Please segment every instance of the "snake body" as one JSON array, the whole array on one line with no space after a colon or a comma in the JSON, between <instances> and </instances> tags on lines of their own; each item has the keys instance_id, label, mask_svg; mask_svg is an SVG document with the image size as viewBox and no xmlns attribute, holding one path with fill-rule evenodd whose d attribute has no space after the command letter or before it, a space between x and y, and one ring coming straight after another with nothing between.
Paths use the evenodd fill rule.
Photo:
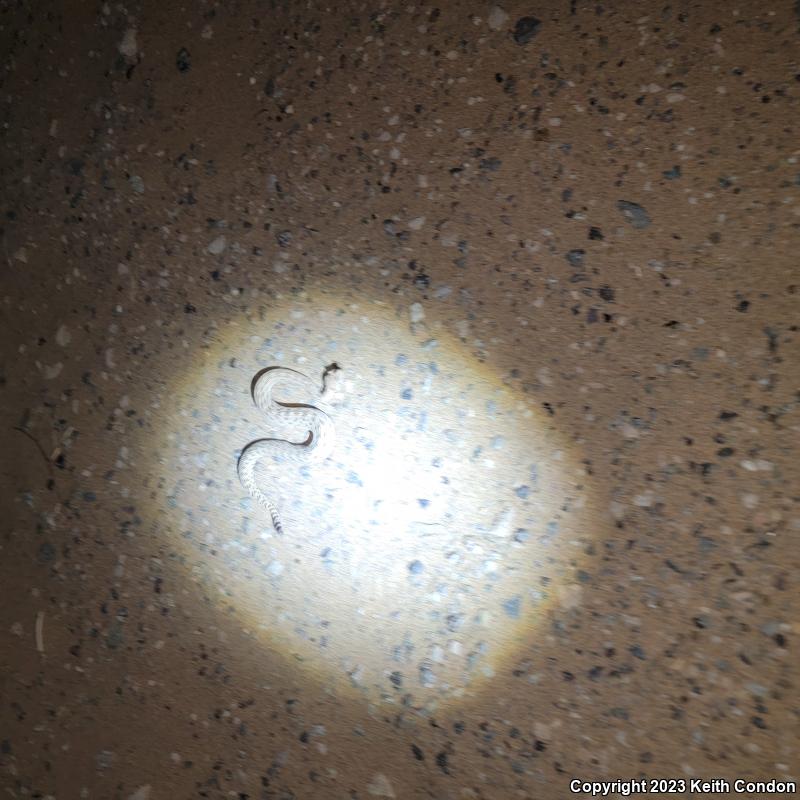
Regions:
<instances>
[{"instance_id":1,"label":"snake body","mask_svg":"<svg viewBox=\"0 0 800 800\"><path fill-rule=\"evenodd\" d=\"M322 388L306 375L292 369L281 367L270 368L257 375L252 388L253 401L271 424L280 426L291 424L304 433L306 438L296 443L282 439L259 439L248 444L242 452L237 465L238 476L243 486L255 501L270 514L276 533L283 534L283 527L277 507L270 498L256 483L255 470L260 460L278 456L292 464L320 463L331 453L335 443L335 428L324 401L332 394L335 384L332 379L341 369L334 363L325 368L322 378ZM305 402L275 400L275 392Z\"/></svg>"}]
</instances>

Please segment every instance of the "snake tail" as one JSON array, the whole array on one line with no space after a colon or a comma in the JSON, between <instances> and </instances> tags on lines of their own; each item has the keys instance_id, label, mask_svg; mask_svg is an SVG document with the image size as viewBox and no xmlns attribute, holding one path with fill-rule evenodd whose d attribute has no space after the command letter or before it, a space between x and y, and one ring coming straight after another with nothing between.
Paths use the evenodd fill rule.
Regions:
<instances>
[{"instance_id":1,"label":"snake tail","mask_svg":"<svg viewBox=\"0 0 800 800\"><path fill-rule=\"evenodd\" d=\"M273 526L279 535L283 535L283 530L282 523L277 508L270 500L265 493L260 490L255 481L254 470L259 457L257 456L253 457L252 450L250 454L247 447L240 457L238 467L238 473L243 484L254 499L270 514Z\"/></svg>"}]
</instances>

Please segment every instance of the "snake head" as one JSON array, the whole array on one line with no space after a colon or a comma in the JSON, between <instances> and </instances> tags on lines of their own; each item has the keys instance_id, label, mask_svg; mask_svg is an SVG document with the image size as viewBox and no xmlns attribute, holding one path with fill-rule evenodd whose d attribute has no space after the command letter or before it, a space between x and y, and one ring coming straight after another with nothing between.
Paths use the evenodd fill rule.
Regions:
<instances>
[{"instance_id":1,"label":"snake head","mask_svg":"<svg viewBox=\"0 0 800 800\"><path fill-rule=\"evenodd\" d=\"M342 369L337 362L333 362L324 368L322 379L323 388L321 393L328 394L335 392L340 381L340 377Z\"/></svg>"}]
</instances>

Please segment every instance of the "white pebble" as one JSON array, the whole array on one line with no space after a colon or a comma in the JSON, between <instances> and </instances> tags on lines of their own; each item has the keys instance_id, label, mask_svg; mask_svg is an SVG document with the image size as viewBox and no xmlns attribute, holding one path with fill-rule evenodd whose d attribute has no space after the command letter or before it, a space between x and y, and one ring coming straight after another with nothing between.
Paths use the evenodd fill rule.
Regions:
<instances>
[{"instance_id":1,"label":"white pebble","mask_svg":"<svg viewBox=\"0 0 800 800\"><path fill-rule=\"evenodd\" d=\"M505 26L509 18L508 14L505 10L498 6L493 6L490 11L487 19L489 27L493 30L499 30Z\"/></svg>"},{"instance_id":2,"label":"white pebble","mask_svg":"<svg viewBox=\"0 0 800 800\"><path fill-rule=\"evenodd\" d=\"M224 250L226 246L226 240L225 236L219 236L210 243L207 247L207 252L213 255L217 255L221 254Z\"/></svg>"},{"instance_id":3,"label":"white pebble","mask_svg":"<svg viewBox=\"0 0 800 800\"><path fill-rule=\"evenodd\" d=\"M741 466L748 471L770 471L772 468L772 462L762 459L757 460L744 460L741 462Z\"/></svg>"},{"instance_id":4,"label":"white pebble","mask_svg":"<svg viewBox=\"0 0 800 800\"><path fill-rule=\"evenodd\" d=\"M758 495L751 493L745 493L742 497L742 504L748 509L753 509L757 507L759 503L759 499Z\"/></svg>"},{"instance_id":5,"label":"white pebble","mask_svg":"<svg viewBox=\"0 0 800 800\"><path fill-rule=\"evenodd\" d=\"M119 52L128 59L134 59L138 53L137 36L137 30L131 27L126 30L122 39L118 46Z\"/></svg>"},{"instance_id":6,"label":"white pebble","mask_svg":"<svg viewBox=\"0 0 800 800\"><path fill-rule=\"evenodd\" d=\"M373 796L395 798L396 795L390 782L386 776L382 773L375 773L371 782L367 787L368 793Z\"/></svg>"},{"instance_id":7,"label":"white pebble","mask_svg":"<svg viewBox=\"0 0 800 800\"><path fill-rule=\"evenodd\" d=\"M66 325L61 325L58 329L56 335L56 341L58 345L62 347L66 347L70 343L71 339L71 335Z\"/></svg>"},{"instance_id":8,"label":"white pebble","mask_svg":"<svg viewBox=\"0 0 800 800\"><path fill-rule=\"evenodd\" d=\"M413 303L410 307L409 311L411 323L415 324L425 319L425 313L423 308L420 303Z\"/></svg>"},{"instance_id":9,"label":"white pebble","mask_svg":"<svg viewBox=\"0 0 800 800\"><path fill-rule=\"evenodd\" d=\"M57 364L51 365L40 365L40 368L46 380L53 380L60 374L63 368L63 363L59 362Z\"/></svg>"},{"instance_id":10,"label":"white pebble","mask_svg":"<svg viewBox=\"0 0 800 800\"><path fill-rule=\"evenodd\" d=\"M651 507L653 504L654 497L653 492L648 491L634 497L634 505L644 508Z\"/></svg>"}]
</instances>

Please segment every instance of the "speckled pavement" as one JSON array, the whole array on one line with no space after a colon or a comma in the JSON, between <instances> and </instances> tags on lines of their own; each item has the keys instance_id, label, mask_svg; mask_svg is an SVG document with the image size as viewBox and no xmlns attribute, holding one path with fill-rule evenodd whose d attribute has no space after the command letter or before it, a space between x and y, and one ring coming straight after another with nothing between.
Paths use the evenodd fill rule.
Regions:
<instances>
[{"instance_id":1,"label":"speckled pavement","mask_svg":"<svg viewBox=\"0 0 800 800\"><path fill-rule=\"evenodd\" d=\"M799 780L800 340L800 12L794 3L441 3L129 3L6 2L0 8L2 83L0 381L0 796L54 800L477 798L588 798L583 781L605 782L606 797L622 797L642 779L653 796L715 795L757 797L747 781L772 781L773 797ZM268 366L292 367L317 381L333 361L342 367L343 387L332 408L338 444L324 464L262 463L258 476L282 512L282 536L237 480L236 459L248 442L268 436L303 442L305 430L268 430L250 394L253 377Z\"/></svg>"}]
</instances>

